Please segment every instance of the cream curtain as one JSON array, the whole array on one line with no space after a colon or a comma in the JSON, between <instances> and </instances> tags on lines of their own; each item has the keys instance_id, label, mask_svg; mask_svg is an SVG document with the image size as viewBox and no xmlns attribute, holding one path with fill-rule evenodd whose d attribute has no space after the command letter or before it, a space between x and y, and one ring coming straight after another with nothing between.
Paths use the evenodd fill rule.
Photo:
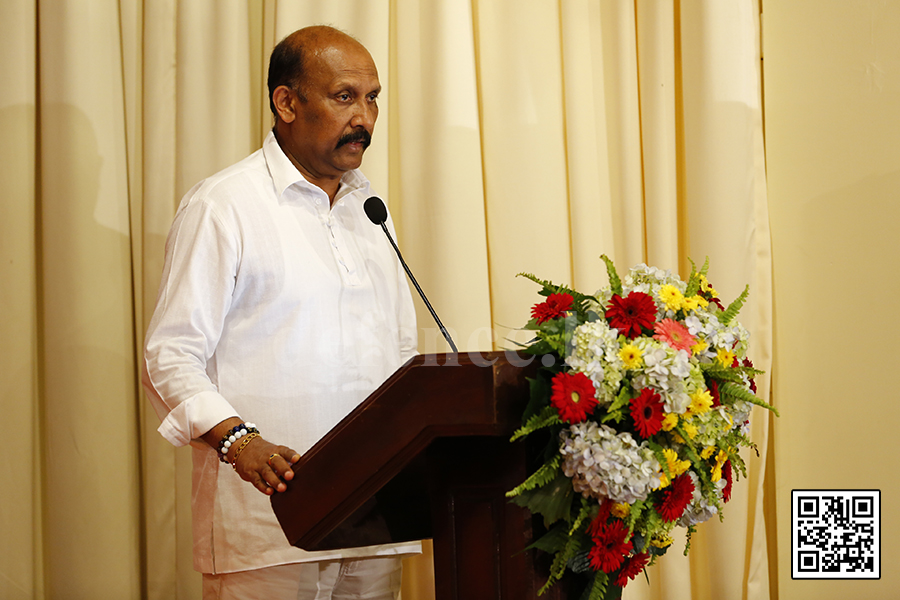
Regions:
<instances>
[{"instance_id":1,"label":"cream curtain","mask_svg":"<svg viewBox=\"0 0 900 600\"><path fill-rule=\"evenodd\" d=\"M543 0L249 0L240 3L209 0L6 0L0 8L0 303L0 388L5 426L0 464L0 598L199 598L199 576L191 570L189 453L173 450L156 434L157 419L141 396L137 375L142 337L155 299L166 233L180 197L193 183L255 150L271 124L264 84L267 54L277 39L306 24L331 23L359 37L375 57L385 89L377 132L363 169L389 200L405 255L462 350L507 347L536 299L534 285L514 275L523 270L591 292L606 282L599 254L611 255L622 270L641 261L686 272L688 259L712 258L711 278L728 299L750 282L753 294L741 320L753 331L755 363L766 370L771 364L771 273L761 120L757 0L714 2ZM650 587L640 580L627 588L627 598L769 599L766 513L763 506L768 429L766 415L758 415L752 432L761 452L727 508L727 521L701 526L688 561L675 549L650 574ZM428 556L407 563L405 600L430 597ZM445 351L444 342L424 311L419 314L421 351Z\"/></svg>"}]
</instances>

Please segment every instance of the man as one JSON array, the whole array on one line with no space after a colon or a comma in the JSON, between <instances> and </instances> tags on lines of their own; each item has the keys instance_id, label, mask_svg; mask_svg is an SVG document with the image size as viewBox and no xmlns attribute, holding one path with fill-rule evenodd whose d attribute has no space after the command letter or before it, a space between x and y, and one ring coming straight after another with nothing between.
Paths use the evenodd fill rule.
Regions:
<instances>
[{"instance_id":1,"label":"man","mask_svg":"<svg viewBox=\"0 0 900 600\"><path fill-rule=\"evenodd\" d=\"M372 57L358 41L332 28L318 26L299 30L278 43L271 56L268 85L275 126L258 152L196 185L183 199L170 232L158 302L146 339L144 386L162 422L160 433L173 444L193 446L193 523L195 568L204 573L204 598L395 598L399 590L399 555L419 551L417 544L310 553L289 546L278 525L266 496L286 490L293 462L416 352L415 313L402 269L380 229L366 218L362 204L371 194L367 179L358 171L378 114L379 79Z\"/></svg>"}]
</instances>

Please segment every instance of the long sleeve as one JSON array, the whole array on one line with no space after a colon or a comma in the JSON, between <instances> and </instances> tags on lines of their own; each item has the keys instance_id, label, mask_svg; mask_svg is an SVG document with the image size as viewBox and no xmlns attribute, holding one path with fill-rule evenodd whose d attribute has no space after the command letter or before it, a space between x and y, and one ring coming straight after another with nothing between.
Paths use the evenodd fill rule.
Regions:
<instances>
[{"instance_id":1,"label":"long sleeve","mask_svg":"<svg viewBox=\"0 0 900 600\"><path fill-rule=\"evenodd\" d=\"M239 255L236 237L222 222L209 203L190 198L179 210L167 241L165 265L156 309L146 337L143 381L152 404L162 422L159 431L173 445L182 446L197 438L221 421L237 414L210 378L210 371L215 367L210 362L222 333L223 325L231 303Z\"/></svg>"}]
</instances>

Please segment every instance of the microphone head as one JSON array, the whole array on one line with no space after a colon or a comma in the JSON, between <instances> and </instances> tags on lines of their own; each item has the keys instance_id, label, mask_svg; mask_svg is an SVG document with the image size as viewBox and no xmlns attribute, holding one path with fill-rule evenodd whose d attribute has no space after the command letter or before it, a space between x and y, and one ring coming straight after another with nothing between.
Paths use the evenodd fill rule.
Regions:
<instances>
[{"instance_id":1,"label":"microphone head","mask_svg":"<svg viewBox=\"0 0 900 600\"><path fill-rule=\"evenodd\" d=\"M376 196L372 196L364 202L364 210L370 220L377 225L382 225L387 220L387 213L386 208L382 200Z\"/></svg>"}]
</instances>

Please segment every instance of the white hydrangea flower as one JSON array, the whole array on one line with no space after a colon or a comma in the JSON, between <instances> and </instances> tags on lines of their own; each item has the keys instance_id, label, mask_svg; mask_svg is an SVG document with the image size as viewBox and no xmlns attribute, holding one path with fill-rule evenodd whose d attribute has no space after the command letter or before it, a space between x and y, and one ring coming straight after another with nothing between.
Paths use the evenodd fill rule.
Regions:
<instances>
[{"instance_id":1,"label":"white hydrangea flower","mask_svg":"<svg viewBox=\"0 0 900 600\"><path fill-rule=\"evenodd\" d=\"M559 452L564 456L563 473L572 479L574 489L587 497L599 499L608 498L618 503L632 503L646 498L648 494L660 485L661 467L645 441L639 446L628 432L618 434L610 427L589 421L571 426L560 433L562 444Z\"/></svg>"},{"instance_id":2,"label":"white hydrangea flower","mask_svg":"<svg viewBox=\"0 0 900 600\"><path fill-rule=\"evenodd\" d=\"M689 527L704 522L719 512L716 505L708 502L701 492L699 478L693 471L688 471L694 486L694 490L691 503L687 507L682 516L678 519L677 524L682 527ZM725 477L719 479L715 484L715 492L719 502L722 502L724 488L726 484Z\"/></svg>"},{"instance_id":3,"label":"white hydrangea flower","mask_svg":"<svg viewBox=\"0 0 900 600\"><path fill-rule=\"evenodd\" d=\"M665 410L670 413L683 414L691 402L686 385L691 373L690 355L684 350L674 350L666 344L653 339L643 338L635 341L642 352L644 366L636 371L633 378L633 384L636 390L650 388L660 393L665 404Z\"/></svg>"},{"instance_id":4,"label":"white hydrangea flower","mask_svg":"<svg viewBox=\"0 0 900 600\"><path fill-rule=\"evenodd\" d=\"M623 376L624 363L619 356L620 348L617 329L610 329L605 321L599 320L580 325L573 334L573 347L571 353L565 359L566 364L574 370L585 374L591 379L598 393L598 401L602 406L611 403L617 395Z\"/></svg>"},{"instance_id":5,"label":"white hydrangea flower","mask_svg":"<svg viewBox=\"0 0 900 600\"><path fill-rule=\"evenodd\" d=\"M727 412L726 407L720 406L705 413L693 416L691 423L697 427L697 434L693 439L694 444L701 446L714 446L724 433L726 433L735 426L734 420Z\"/></svg>"}]
</instances>

